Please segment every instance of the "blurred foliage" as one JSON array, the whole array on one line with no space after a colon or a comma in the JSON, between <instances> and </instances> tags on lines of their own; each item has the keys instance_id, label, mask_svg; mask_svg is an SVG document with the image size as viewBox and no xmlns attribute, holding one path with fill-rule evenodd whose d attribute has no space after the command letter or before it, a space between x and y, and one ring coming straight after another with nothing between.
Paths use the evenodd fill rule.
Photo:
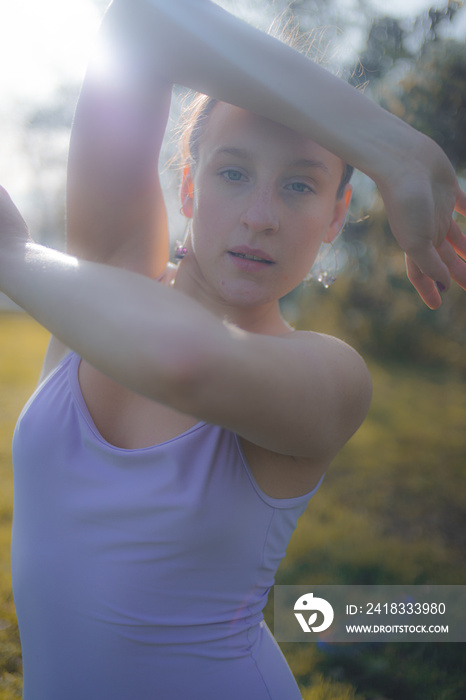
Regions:
<instances>
[{"instance_id":1,"label":"blurred foliage","mask_svg":"<svg viewBox=\"0 0 466 700\"><path fill-rule=\"evenodd\" d=\"M11 442L14 426L21 410L35 386L48 339L48 333L24 314L0 314L0 516L0 700L15 700L22 697L22 669L20 643L11 588L10 561L10 546L13 494L11 455Z\"/></svg>"},{"instance_id":2,"label":"blurred foliage","mask_svg":"<svg viewBox=\"0 0 466 700\"><path fill-rule=\"evenodd\" d=\"M436 141L444 150L458 171L464 171L466 167L466 45L457 41L435 41L428 43L400 83L397 90L387 89L381 91L381 105Z\"/></svg>"},{"instance_id":3,"label":"blurred foliage","mask_svg":"<svg viewBox=\"0 0 466 700\"><path fill-rule=\"evenodd\" d=\"M393 69L402 62L412 63L426 47L437 41L441 41L447 25L453 22L464 4L462 0L448 0L445 5L437 9L433 7L410 19L402 19L389 15L377 15L373 18L368 30L365 46L360 53L358 64L352 73L359 76L363 73L365 81L370 85L377 83L386 78Z\"/></svg>"},{"instance_id":4,"label":"blurred foliage","mask_svg":"<svg viewBox=\"0 0 466 700\"><path fill-rule=\"evenodd\" d=\"M311 329L340 337L358 350L364 356L430 368L450 368L461 377L466 377L466 307L463 290L453 283L449 292L443 295L443 303L439 310L431 311L422 302L406 277L403 255L393 241L381 204L378 200L367 219L355 227L345 239L347 266L332 287L326 290L315 282L302 286L283 301L283 311L288 320L298 329Z\"/></svg>"}]
</instances>

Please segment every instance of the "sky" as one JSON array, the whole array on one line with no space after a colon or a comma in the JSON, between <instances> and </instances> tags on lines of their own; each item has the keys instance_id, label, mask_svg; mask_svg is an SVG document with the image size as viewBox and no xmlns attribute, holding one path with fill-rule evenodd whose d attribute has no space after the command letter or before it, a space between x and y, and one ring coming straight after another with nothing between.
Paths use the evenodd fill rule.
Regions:
<instances>
[{"instance_id":1,"label":"sky","mask_svg":"<svg viewBox=\"0 0 466 700\"><path fill-rule=\"evenodd\" d=\"M3 104L5 98L43 99L59 84L81 76L98 27L100 14L91 0L14 0L14 2L4 2L0 13L0 88Z\"/></svg>"}]
</instances>

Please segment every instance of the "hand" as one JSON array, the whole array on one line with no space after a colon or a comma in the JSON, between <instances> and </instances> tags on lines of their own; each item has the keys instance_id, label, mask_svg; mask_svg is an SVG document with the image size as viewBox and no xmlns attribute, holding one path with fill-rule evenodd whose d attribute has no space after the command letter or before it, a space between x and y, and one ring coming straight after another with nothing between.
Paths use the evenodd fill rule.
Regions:
<instances>
[{"instance_id":1,"label":"hand","mask_svg":"<svg viewBox=\"0 0 466 700\"><path fill-rule=\"evenodd\" d=\"M0 249L4 249L11 244L15 244L19 241L26 242L30 240L27 226L19 211L4 188L0 186Z\"/></svg>"},{"instance_id":2,"label":"hand","mask_svg":"<svg viewBox=\"0 0 466 700\"><path fill-rule=\"evenodd\" d=\"M435 252L448 269L451 278L466 290L466 237L462 232L457 223L452 219L448 233L444 241L436 248ZM440 283L435 284L428 276L423 273L413 259L406 255L406 264L408 277L428 307L436 310L441 304ZM460 202L456 205L455 210L466 215L465 194L461 193L462 197Z\"/></svg>"},{"instance_id":3,"label":"hand","mask_svg":"<svg viewBox=\"0 0 466 700\"><path fill-rule=\"evenodd\" d=\"M448 289L452 279L466 290L466 238L452 217L454 210L466 215L466 194L461 191L451 164L441 149L429 139L421 137L420 146L412 153L407 153L403 164L394 175L379 186L384 201L391 230L406 255L407 275L428 308L435 309L441 305L440 291Z\"/></svg>"}]
</instances>

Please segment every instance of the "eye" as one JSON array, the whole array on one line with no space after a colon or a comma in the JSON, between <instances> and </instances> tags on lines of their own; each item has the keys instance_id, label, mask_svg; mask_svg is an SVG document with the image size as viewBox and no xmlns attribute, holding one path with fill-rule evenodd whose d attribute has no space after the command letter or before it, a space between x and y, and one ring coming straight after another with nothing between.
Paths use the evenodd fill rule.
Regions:
<instances>
[{"instance_id":1,"label":"eye","mask_svg":"<svg viewBox=\"0 0 466 700\"><path fill-rule=\"evenodd\" d=\"M309 185L305 183L300 181L296 181L286 185L286 189L290 190L297 193L304 194L309 193L313 193L314 191Z\"/></svg>"},{"instance_id":2,"label":"eye","mask_svg":"<svg viewBox=\"0 0 466 700\"><path fill-rule=\"evenodd\" d=\"M239 182L243 177L243 173L235 169L228 169L223 171L222 170L221 174L227 181L234 182Z\"/></svg>"}]
</instances>

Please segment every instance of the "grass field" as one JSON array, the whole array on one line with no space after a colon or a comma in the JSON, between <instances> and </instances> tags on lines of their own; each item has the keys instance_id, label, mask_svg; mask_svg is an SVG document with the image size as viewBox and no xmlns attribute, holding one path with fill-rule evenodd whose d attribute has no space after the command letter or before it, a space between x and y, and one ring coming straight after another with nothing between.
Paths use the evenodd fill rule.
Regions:
<instances>
[{"instance_id":1,"label":"grass field","mask_svg":"<svg viewBox=\"0 0 466 700\"><path fill-rule=\"evenodd\" d=\"M277 578L279 584L363 584L466 583L466 384L452 373L422 372L411 368L371 364L374 383L374 402L365 425L339 456L299 524ZM281 645L300 683L305 700L463 700L466 696L466 646L461 644L406 644L344 645L327 649L311 644L285 644ZM14 425L22 406L35 386L48 335L25 315L5 314L0 319L0 700L10 700L21 697L21 660L9 572L9 548L13 491L10 446ZM272 625L270 603L266 615Z\"/></svg>"}]
</instances>

